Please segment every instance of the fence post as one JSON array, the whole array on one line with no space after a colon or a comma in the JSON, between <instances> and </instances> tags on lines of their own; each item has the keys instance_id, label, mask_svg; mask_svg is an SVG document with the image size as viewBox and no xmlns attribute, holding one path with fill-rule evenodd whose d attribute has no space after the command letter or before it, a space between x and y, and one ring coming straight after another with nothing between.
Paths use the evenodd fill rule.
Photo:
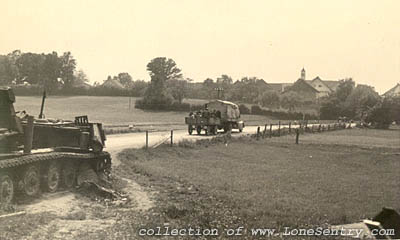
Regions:
<instances>
[{"instance_id":1,"label":"fence post","mask_svg":"<svg viewBox=\"0 0 400 240\"><path fill-rule=\"evenodd\" d=\"M278 125L279 123L278 128L278 135L281 136L281 121L279 121Z\"/></svg>"},{"instance_id":2,"label":"fence post","mask_svg":"<svg viewBox=\"0 0 400 240\"><path fill-rule=\"evenodd\" d=\"M173 145L173 130L171 130L171 135L170 140L171 148Z\"/></svg>"},{"instance_id":3,"label":"fence post","mask_svg":"<svg viewBox=\"0 0 400 240\"><path fill-rule=\"evenodd\" d=\"M148 130L146 130L146 149L148 149Z\"/></svg>"},{"instance_id":4,"label":"fence post","mask_svg":"<svg viewBox=\"0 0 400 240\"><path fill-rule=\"evenodd\" d=\"M265 137L267 126L269 124L265 124L262 138L264 139Z\"/></svg>"},{"instance_id":5,"label":"fence post","mask_svg":"<svg viewBox=\"0 0 400 240\"><path fill-rule=\"evenodd\" d=\"M298 128L294 131L296 131L296 144L298 144L299 140L299 129Z\"/></svg>"},{"instance_id":6,"label":"fence post","mask_svg":"<svg viewBox=\"0 0 400 240\"><path fill-rule=\"evenodd\" d=\"M291 134L291 122L289 122L289 134Z\"/></svg>"},{"instance_id":7,"label":"fence post","mask_svg":"<svg viewBox=\"0 0 400 240\"><path fill-rule=\"evenodd\" d=\"M257 129L257 137L256 135L257 140L259 140L260 130L260 126L258 126Z\"/></svg>"},{"instance_id":8,"label":"fence post","mask_svg":"<svg viewBox=\"0 0 400 240\"><path fill-rule=\"evenodd\" d=\"M270 125L269 138L272 138L272 124L273 126L272 122Z\"/></svg>"}]
</instances>

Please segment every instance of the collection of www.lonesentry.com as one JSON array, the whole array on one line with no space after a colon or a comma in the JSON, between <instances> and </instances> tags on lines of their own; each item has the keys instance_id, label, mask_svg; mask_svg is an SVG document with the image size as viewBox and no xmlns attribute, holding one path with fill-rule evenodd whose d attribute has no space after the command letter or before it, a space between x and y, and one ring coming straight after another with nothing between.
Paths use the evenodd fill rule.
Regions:
<instances>
[{"instance_id":1,"label":"collection of www.lonesentry.com","mask_svg":"<svg viewBox=\"0 0 400 240\"><path fill-rule=\"evenodd\" d=\"M214 228L208 229L195 228L191 227L185 228L174 228L167 226L151 228L141 228L138 232L140 236L191 236L195 237L200 236L217 236L222 235L235 237L236 236L246 236L244 235L261 237L294 236L331 236L354 237L359 238L367 234L374 236L395 236L395 229L373 229L367 233L364 229L357 229L339 228L335 229L319 227L315 228L294 228L284 227L280 229L270 228L257 228L247 229L243 227L231 228L222 230Z\"/></svg>"}]
</instances>

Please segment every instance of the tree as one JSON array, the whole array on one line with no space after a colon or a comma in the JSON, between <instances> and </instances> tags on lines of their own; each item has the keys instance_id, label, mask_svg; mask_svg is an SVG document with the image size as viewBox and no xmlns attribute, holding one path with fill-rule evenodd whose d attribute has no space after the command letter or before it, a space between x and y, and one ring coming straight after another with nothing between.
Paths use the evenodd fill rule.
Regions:
<instances>
[{"instance_id":1,"label":"tree","mask_svg":"<svg viewBox=\"0 0 400 240\"><path fill-rule=\"evenodd\" d=\"M19 70L19 79L17 79L16 83L19 84L17 83L27 82L31 84L39 84L43 85L43 83L44 83L42 79L43 75L43 71L45 56L44 54L27 53L23 53L16 61L16 64Z\"/></svg>"},{"instance_id":2,"label":"tree","mask_svg":"<svg viewBox=\"0 0 400 240\"><path fill-rule=\"evenodd\" d=\"M244 77L239 81L240 80L237 81L230 87L228 95L229 95L229 99L236 101L242 101L250 103L258 103L260 100L262 94L266 91L270 90L266 82L262 79L260 79L256 77Z\"/></svg>"},{"instance_id":3,"label":"tree","mask_svg":"<svg viewBox=\"0 0 400 240\"><path fill-rule=\"evenodd\" d=\"M125 73L120 73L118 74L118 78L121 84L126 88L131 88L133 85L133 80L129 73L123 72Z\"/></svg>"},{"instance_id":4,"label":"tree","mask_svg":"<svg viewBox=\"0 0 400 240\"><path fill-rule=\"evenodd\" d=\"M348 78L346 79L340 80L340 83L337 88L335 93L337 98L340 102L344 102L351 93L355 87L355 82L351 79L353 78Z\"/></svg>"},{"instance_id":5,"label":"tree","mask_svg":"<svg viewBox=\"0 0 400 240\"><path fill-rule=\"evenodd\" d=\"M295 108L302 105L304 101L303 97L297 93L293 91L289 91L281 95L281 99L280 102L282 106L283 107L287 109L291 112L291 111L295 110Z\"/></svg>"},{"instance_id":6,"label":"tree","mask_svg":"<svg viewBox=\"0 0 400 240\"><path fill-rule=\"evenodd\" d=\"M214 83L214 80L210 78L208 78L203 81L203 85L207 87L213 87Z\"/></svg>"},{"instance_id":7,"label":"tree","mask_svg":"<svg viewBox=\"0 0 400 240\"><path fill-rule=\"evenodd\" d=\"M224 85L228 85L233 83L233 81L231 77L225 74L222 74L221 77L217 78L217 83L220 84Z\"/></svg>"},{"instance_id":8,"label":"tree","mask_svg":"<svg viewBox=\"0 0 400 240\"><path fill-rule=\"evenodd\" d=\"M83 84L88 82L88 80L87 76L83 70L81 69L76 72L75 77L74 83L76 83L78 85ZM97 83L96 81L95 84Z\"/></svg>"},{"instance_id":9,"label":"tree","mask_svg":"<svg viewBox=\"0 0 400 240\"><path fill-rule=\"evenodd\" d=\"M344 115L348 117L358 119L362 119L369 109L376 105L379 102L380 98L379 94L375 91L373 87L365 85L361 85L359 84L349 95L344 103L345 114Z\"/></svg>"},{"instance_id":10,"label":"tree","mask_svg":"<svg viewBox=\"0 0 400 240\"><path fill-rule=\"evenodd\" d=\"M73 86L74 77L74 73L76 66L76 60L75 60L70 52L65 52L61 57L61 72L60 77L61 77L64 84L64 87L69 88Z\"/></svg>"},{"instance_id":11,"label":"tree","mask_svg":"<svg viewBox=\"0 0 400 240\"><path fill-rule=\"evenodd\" d=\"M11 84L15 77L12 70L12 65L10 61L7 57L8 56L1 56L0 54L0 85L7 85Z\"/></svg>"},{"instance_id":12,"label":"tree","mask_svg":"<svg viewBox=\"0 0 400 240\"><path fill-rule=\"evenodd\" d=\"M264 91L266 92L262 93L259 100L262 106L265 107L274 108L279 107L280 103L280 101L279 94L275 91Z\"/></svg>"},{"instance_id":13,"label":"tree","mask_svg":"<svg viewBox=\"0 0 400 240\"><path fill-rule=\"evenodd\" d=\"M62 64L61 60L58 56L57 52L51 52L53 53L44 55L44 60L42 68L42 75L40 80L41 84L42 85L46 87L46 89L51 90L57 88L58 82L58 80L61 74L61 70Z\"/></svg>"},{"instance_id":14,"label":"tree","mask_svg":"<svg viewBox=\"0 0 400 240\"><path fill-rule=\"evenodd\" d=\"M147 65L147 69L152 80L146 90L145 95L142 101L137 102L137 105L143 107L153 109L166 109L174 102L174 97L167 87L167 83L170 81L177 80L182 77L181 70L177 66L174 60L163 57L159 57L151 60ZM177 99L179 102L179 95L175 95Z\"/></svg>"},{"instance_id":15,"label":"tree","mask_svg":"<svg viewBox=\"0 0 400 240\"><path fill-rule=\"evenodd\" d=\"M181 71L177 66L174 60L165 58L166 57L157 57L159 58L155 58L148 63L147 67L147 71L149 71L149 74L151 78L151 84L152 82L154 88L158 88L162 89L165 85L167 81L174 79L178 79L182 77Z\"/></svg>"},{"instance_id":16,"label":"tree","mask_svg":"<svg viewBox=\"0 0 400 240\"><path fill-rule=\"evenodd\" d=\"M374 127L382 129L386 129L389 128L389 127L392 122L396 122L398 125L400 122L400 97L398 96L396 97L388 97L381 100L373 107L368 111L367 116L365 119L367 123L372 123Z\"/></svg>"},{"instance_id":17,"label":"tree","mask_svg":"<svg viewBox=\"0 0 400 240\"><path fill-rule=\"evenodd\" d=\"M333 96L326 97L321 99L320 115L320 119L325 120L331 120L338 119L341 115L342 117L343 109L339 100L336 95L331 95Z\"/></svg>"},{"instance_id":18,"label":"tree","mask_svg":"<svg viewBox=\"0 0 400 240\"><path fill-rule=\"evenodd\" d=\"M182 103L183 100L186 95L187 90L187 86L188 80L174 79L168 81L168 87L169 91L174 99L178 101L180 103Z\"/></svg>"}]
</instances>

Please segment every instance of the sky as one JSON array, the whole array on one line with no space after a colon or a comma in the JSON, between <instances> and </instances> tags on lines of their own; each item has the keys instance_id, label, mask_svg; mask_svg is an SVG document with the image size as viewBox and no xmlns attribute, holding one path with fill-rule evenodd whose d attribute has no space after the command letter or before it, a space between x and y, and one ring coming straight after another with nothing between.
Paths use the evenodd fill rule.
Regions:
<instances>
[{"instance_id":1,"label":"sky","mask_svg":"<svg viewBox=\"0 0 400 240\"><path fill-rule=\"evenodd\" d=\"M6 54L18 49L24 52L49 53L56 50L59 54L69 50L77 61L77 67L86 73L91 83L97 81L101 83L110 75L114 76L121 72L127 72L135 79L150 80L146 67L147 63L155 57L165 57L172 58L182 70L184 76L199 82L209 77L215 79L222 74L227 74L236 80L246 76L262 78L268 83L295 82L300 76L300 71L304 66L308 80L318 76L322 79L335 80L351 77L358 83L372 85L379 93L383 93L400 82L400 0L289 0L124 0L34 0L0 0L0 54Z\"/></svg>"}]
</instances>

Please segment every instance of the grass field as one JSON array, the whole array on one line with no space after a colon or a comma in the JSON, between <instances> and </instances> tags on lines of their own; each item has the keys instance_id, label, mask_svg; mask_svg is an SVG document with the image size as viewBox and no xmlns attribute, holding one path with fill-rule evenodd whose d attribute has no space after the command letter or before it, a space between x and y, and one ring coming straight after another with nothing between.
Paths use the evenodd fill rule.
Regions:
<instances>
[{"instance_id":1,"label":"grass field","mask_svg":"<svg viewBox=\"0 0 400 240\"><path fill-rule=\"evenodd\" d=\"M63 97L55 96L50 96L46 101L44 113L49 118L73 120L75 116L88 115L90 121L95 122L101 122L107 125L118 124L132 124L139 123L143 124L178 123L184 124L184 117L189 114L185 112L161 111L145 111L134 108L136 98L131 98L131 107L129 110L129 97L106 97L84 96ZM41 102L41 97L34 97L18 96L15 105L16 111L25 110L30 114L35 116L39 115ZM241 116L245 122L249 122L264 123L270 119L264 116L248 115ZM205 100L193 99L189 99L184 101L194 104L202 104L206 102Z\"/></svg>"},{"instance_id":2,"label":"grass field","mask_svg":"<svg viewBox=\"0 0 400 240\"><path fill-rule=\"evenodd\" d=\"M371 218L385 206L399 210L400 188L399 189L400 169L399 131L353 129L315 134L301 135L300 145L295 145L293 136L261 140L247 139L229 140L225 145L224 140L217 144L203 144L196 148L189 144L173 148L165 147L150 151L140 150L127 150L120 155L124 164L124 170L130 177L135 176L137 181L158 193L158 206L146 226L163 226L166 222L175 227L193 226L218 228L244 226L248 229L256 227L267 227L281 229L285 227L314 227L355 222L367 218Z\"/></svg>"}]
</instances>

